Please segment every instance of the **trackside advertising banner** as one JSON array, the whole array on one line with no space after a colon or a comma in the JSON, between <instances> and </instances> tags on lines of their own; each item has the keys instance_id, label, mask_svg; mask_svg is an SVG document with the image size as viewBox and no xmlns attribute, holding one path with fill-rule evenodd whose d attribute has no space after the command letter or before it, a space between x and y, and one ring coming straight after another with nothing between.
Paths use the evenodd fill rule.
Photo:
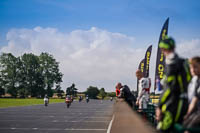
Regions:
<instances>
[{"instance_id":1,"label":"trackside advertising banner","mask_svg":"<svg viewBox=\"0 0 200 133\"><path fill-rule=\"evenodd\" d=\"M140 63L138 69L141 70L141 71L144 75L144 60L146 59L143 59Z\"/></svg>"},{"instance_id":2,"label":"trackside advertising banner","mask_svg":"<svg viewBox=\"0 0 200 133\"><path fill-rule=\"evenodd\" d=\"M146 59L143 59L140 63L138 67L138 68L144 75L144 60ZM139 80L137 78L137 93L138 91L139 87L138 89L139 85L138 87Z\"/></svg>"},{"instance_id":3,"label":"trackside advertising banner","mask_svg":"<svg viewBox=\"0 0 200 133\"><path fill-rule=\"evenodd\" d=\"M165 58L158 45L157 57L156 62L155 78L154 86L154 90L156 90L157 87L156 84L157 86L156 82L161 80L162 79L164 75L162 74L164 74L165 66ZM168 17L164 24L161 31L158 44L159 46L160 41L164 39L164 38L168 33L168 27L169 19Z\"/></svg>"},{"instance_id":4,"label":"trackside advertising banner","mask_svg":"<svg viewBox=\"0 0 200 133\"><path fill-rule=\"evenodd\" d=\"M150 45L147 50L145 55L144 64L144 73L143 71L144 77L149 77L149 68L151 53L152 49L152 45Z\"/></svg>"}]
</instances>

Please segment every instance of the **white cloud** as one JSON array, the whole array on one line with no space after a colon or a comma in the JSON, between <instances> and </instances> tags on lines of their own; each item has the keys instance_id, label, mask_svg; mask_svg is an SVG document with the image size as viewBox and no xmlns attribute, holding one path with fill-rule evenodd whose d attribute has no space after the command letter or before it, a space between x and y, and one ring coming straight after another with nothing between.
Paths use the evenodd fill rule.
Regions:
<instances>
[{"instance_id":1,"label":"white cloud","mask_svg":"<svg viewBox=\"0 0 200 133\"><path fill-rule=\"evenodd\" d=\"M190 58L194 56L200 56L200 39L193 39L189 41L188 40L186 41L183 40L178 43L177 44L177 51L180 55L181 56L186 58Z\"/></svg>"},{"instance_id":2,"label":"white cloud","mask_svg":"<svg viewBox=\"0 0 200 133\"><path fill-rule=\"evenodd\" d=\"M30 52L38 55L42 52L47 52L53 55L60 63L60 69L64 75L62 87L64 89L72 83L74 82L76 84L80 91L84 91L89 85L100 87L104 87L108 91L114 91L114 87L116 83L120 81L120 82L132 85L133 90L135 80L133 74L139 61L139 59L144 55L140 54L142 50L137 50L133 48L134 42L134 38L118 33L112 33L105 30L100 29L93 27L89 30L76 30L69 33L64 33L60 32L56 29L52 28L45 28L37 27L33 29L13 29L7 33L8 45L1 48L1 52L10 52L17 56L19 56L26 52Z\"/></svg>"},{"instance_id":3,"label":"white cloud","mask_svg":"<svg viewBox=\"0 0 200 133\"><path fill-rule=\"evenodd\" d=\"M144 56L147 46L146 48L136 49L135 46L134 38L123 34L117 33L112 33L105 30L100 29L93 27L88 30L75 30L69 33L63 33L54 28L47 28L37 27L33 29L14 29L10 30L7 34L8 45L1 48L0 51L3 52L12 52L15 56L19 56L26 52L30 52L38 55L42 52L47 52L53 55L60 64L60 71L64 74L62 86L64 90L73 83L75 83L80 91L84 91L90 85L100 87L98 88L104 87L108 91L115 91L115 86L117 82L121 82L130 86L131 90L136 88L136 81L135 72L138 67L139 63ZM186 43L182 43L184 47L188 47L191 42L193 45L189 47L191 51L194 50L199 54L199 40L193 40ZM154 77L155 69L155 58L156 54L157 44L155 49L154 47L153 50L150 66L150 76ZM190 51L180 51L187 56L195 52L187 53Z\"/></svg>"}]
</instances>

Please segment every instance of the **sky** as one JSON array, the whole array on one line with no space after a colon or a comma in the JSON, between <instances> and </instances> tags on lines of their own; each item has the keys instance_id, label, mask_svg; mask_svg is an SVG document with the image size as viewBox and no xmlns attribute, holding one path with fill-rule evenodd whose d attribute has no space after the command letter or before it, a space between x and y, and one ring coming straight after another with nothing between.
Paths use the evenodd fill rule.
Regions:
<instances>
[{"instance_id":1,"label":"sky","mask_svg":"<svg viewBox=\"0 0 200 133\"><path fill-rule=\"evenodd\" d=\"M145 56L145 52L149 45L153 45L152 54L150 62L150 77L154 83L156 56L159 36L162 26L169 16L169 24L168 35L175 39L177 46L177 53L184 58L189 58L195 56L200 55L200 30L199 26L200 22L200 0L169 0L165 1L159 0L0 0L0 54L9 52L16 56L20 56L26 53L32 53L38 55L42 52L47 52L52 55L60 64L60 71L64 74L63 78L62 89L64 90L74 82L79 91L84 91L90 86L95 86L99 88L105 88L106 91L115 91L115 85L120 82L129 86L131 90L136 90L136 82L135 71L137 70L139 63Z\"/></svg>"}]
</instances>

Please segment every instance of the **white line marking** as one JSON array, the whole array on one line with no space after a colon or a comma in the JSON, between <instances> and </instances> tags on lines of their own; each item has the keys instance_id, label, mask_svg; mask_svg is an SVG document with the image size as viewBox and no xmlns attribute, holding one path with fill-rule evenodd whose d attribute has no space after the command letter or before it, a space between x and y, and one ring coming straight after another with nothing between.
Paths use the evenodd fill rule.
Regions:
<instances>
[{"instance_id":1,"label":"white line marking","mask_svg":"<svg viewBox=\"0 0 200 133\"><path fill-rule=\"evenodd\" d=\"M106 123L110 121L83 121L85 120L81 121L66 121L68 120L64 121L64 122L68 122L79 123L79 122L84 123L91 123L89 122L96 123L94 122L99 123ZM61 122L63 121L59 121L57 122Z\"/></svg>"},{"instance_id":2,"label":"white line marking","mask_svg":"<svg viewBox=\"0 0 200 133\"><path fill-rule=\"evenodd\" d=\"M29 117L33 118L37 118L40 117L38 118L45 117L52 117L50 118L56 117L54 116L42 115L41 116L35 115L29 116L31 115L25 116L18 116L14 115L16 116L7 116L6 118L12 117L11 118L15 117L15 118L19 117L22 118L20 117L27 118L31 118ZM111 116L109 115L107 116L103 117L105 116L101 116L97 117L99 116L95 117L86 117L82 116L84 117L80 116L78 117L83 118L108 118ZM71 118L75 118L78 116L56 116L57 117ZM0 115L0 117L1 117L1 116ZM1 121L1 120L0 119L0 121Z\"/></svg>"},{"instance_id":3,"label":"white line marking","mask_svg":"<svg viewBox=\"0 0 200 133\"><path fill-rule=\"evenodd\" d=\"M54 123L58 122L56 123L61 122L66 122L79 123L77 122L85 123L89 123L91 122L94 123L92 122L97 123L107 123L110 121L87 121L83 120L79 121L71 121L67 120L63 121L54 120L52 121L48 121L51 122L56 122ZM8 121L12 122L16 122L14 121L21 122L31 122L34 120L0 120L0 122L10 122Z\"/></svg>"},{"instance_id":4,"label":"white line marking","mask_svg":"<svg viewBox=\"0 0 200 133\"><path fill-rule=\"evenodd\" d=\"M9 129L14 130L46 130L50 131L55 130L53 131L58 130L64 130L67 131L65 130L73 131L71 130L82 131L106 131L106 129L82 129L68 128L64 129L58 128L0 128L0 129L4 130L2 129L7 130Z\"/></svg>"},{"instance_id":5,"label":"white line marking","mask_svg":"<svg viewBox=\"0 0 200 133\"><path fill-rule=\"evenodd\" d=\"M110 133L113 121L114 121L115 116L114 114L109 124L107 131L107 133Z\"/></svg>"},{"instance_id":6,"label":"white line marking","mask_svg":"<svg viewBox=\"0 0 200 133\"><path fill-rule=\"evenodd\" d=\"M34 121L32 120L0 120L0 122L4 122L15 121Z\"/></svg>"},{"instance_id":7,"label":"white line marking","mask_svg":"<svg viewBox=\"0 0 200 133\"><path fill-rule=\"evenodd\" d=\"M94 111L91 110L89 111L80 111L82 112L78 111L68 112L69 114L73 114L82 113L80 114L87 113L94 113L92 112L99 113L110 113L110 111L100 111L92 110ZM16 111L9 111L5 110L7 111L1 111L0 113L3 114L8 114L9 112L10 115L14 115L22 110ZM35 112L38 114L58 114L56 113L45 113ZM32 113L22 113L25 114L29 115Z\"/></svg>"},{"instance_id":8,"label":"white line marking","mask_svg":"<svg viewBox=\"0 0 200 133\"><path fill-rule=\"evenodd\" d=\"M63 130L78 130L91 131L105 131L107 129L78 129L68 128L70 129L67 128Z\"/></svg>"},{"instance_id":9,"label":"white line marking","mask_svg":"<svg viewBox=\"0 0 200 133\"><path fill-rule=\"evenodd\" d=\"M80 118L91 118L89 119L95 118L93 119L100 118L109 118L109 116L105 117L100 117L102 116L96 117L81 117L80 115ZM67 116L64 116L64 118L72 118L68 116ZM75 117L71 117L73 118L75 118Z\"/></svg>"},{"instance_id":10,"label":"white line marking","mask_svg":"<svg viewBox=\"0 0 200 133\"><path fill-rule=\"evenodd\" d=\"M50 128L46 129L39 129L42 130L63 130L65 129L53 128Z\"/></svg>"}]
</instances>

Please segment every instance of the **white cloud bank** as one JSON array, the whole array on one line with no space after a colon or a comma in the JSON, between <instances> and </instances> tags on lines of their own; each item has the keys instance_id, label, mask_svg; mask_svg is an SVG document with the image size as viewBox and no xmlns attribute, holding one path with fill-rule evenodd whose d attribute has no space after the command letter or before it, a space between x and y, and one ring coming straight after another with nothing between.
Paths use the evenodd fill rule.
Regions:
<instances>
[{"instance_id":1,"label":"white cloud bank","mask_svg":"<svg viewBox=\"0 0 200 133\"><path fill-rule=\"evenodd\" d=\"M47 28L37 27L33 29L13 29L8 32L7 35L8 44L0 49L0 52L12 52L15 56L19 56L25 53L33 53L38 55L42 52L47 52L53 55L60 64L60 71L64 74L62 86L64 90L73 83L75 83L80 91L84 91L90 85L100 87L98 88L104 87L108 91L115 91L115 84L119 81L130 86L133 90L136 86L136 79L134 75L140 61L144 56L147 47L139 49L134 48L135 45L134 38L123 34L117 33L112 33L105 30L100 29L93 27L88 30L75 30L69 33L63 33L54 28ZM179 51L186 57L189 56L198 55L200 52L200 40L197 39L192 41L182 42L181 45L177 47L184 50ZM153 67L155 63L155 53L156 51L154 47L151 62L151 69L150 76L154 77L155 70ZM157 44L153 46L157 48Z\"/></svg>"},{"instance_id":2,"label":"white cloud bank","mask_svg":"<svg viewBox=\"0 0 200 133\"><path fill-rule=\"evenodd\" d=\"M178 43L177 48L177 53L179 53L181 57L188 58L190 58L194 56L198 56L196 55L200 56L200 39L193 39L189 41L188 40L186 41L183 40Z\"/></svg>"}]
</instances>

